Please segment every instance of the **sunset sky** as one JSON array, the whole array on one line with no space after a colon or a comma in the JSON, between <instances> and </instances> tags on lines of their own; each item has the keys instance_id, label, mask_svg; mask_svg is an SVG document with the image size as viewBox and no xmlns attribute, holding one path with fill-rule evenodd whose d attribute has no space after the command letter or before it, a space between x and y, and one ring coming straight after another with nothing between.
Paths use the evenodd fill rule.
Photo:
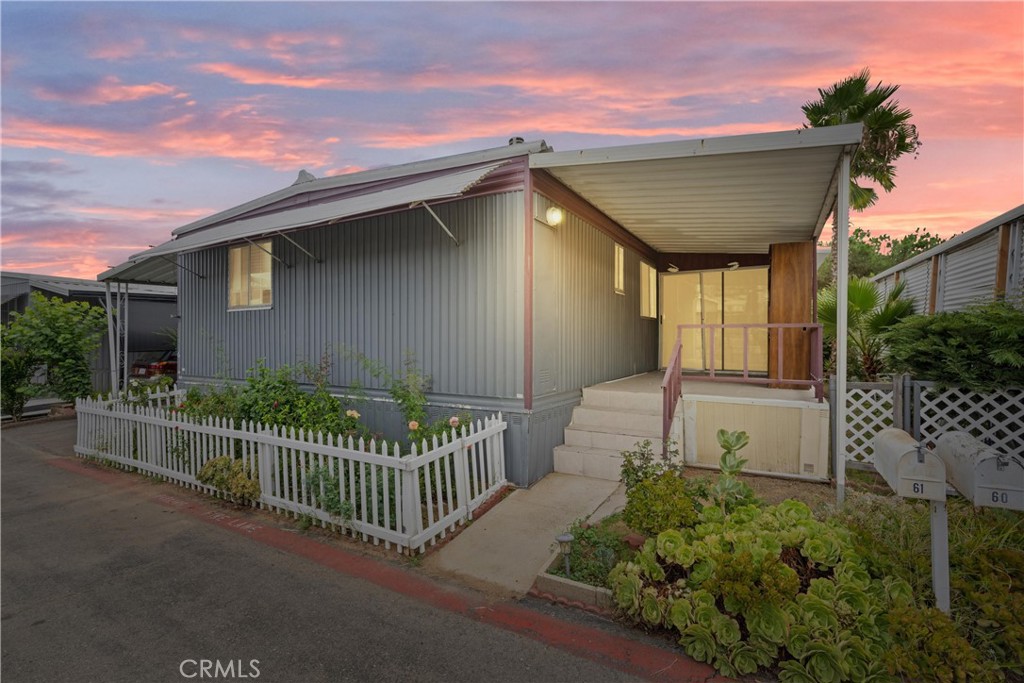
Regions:
<instances>
[{"instance_id":1,"label":"sunset sky","mask_svg":"<svg viewBox=\"0 0 1024 683\"><path fill-rule=\"evenodd\" d=\"M691 2L635 3L198 3L2 2L2 268L89 278L152 244L168 240L174 227L290 185L303 167L318 177L502 145L513 135L545 140L557 150L794 129L804 121L799 107L828 85L868 66L876 79L902 85L897 98L914 112L923 145L918 157L898 162L897 189L851 221L875 233L902 234L919 226L944 236L962 232L1024 202L1024 3L791 3Z\"/></svg>"}]
</instances>

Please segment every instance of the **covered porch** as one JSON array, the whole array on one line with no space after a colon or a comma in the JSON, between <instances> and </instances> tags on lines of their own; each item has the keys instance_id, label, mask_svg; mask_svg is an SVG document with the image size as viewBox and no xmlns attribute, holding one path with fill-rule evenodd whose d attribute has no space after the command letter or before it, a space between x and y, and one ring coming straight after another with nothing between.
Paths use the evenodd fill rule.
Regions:
<instances>
[{"instance_id":1,"label":"covered porch","mask_svg":"<svg viewBox=\"0 0 1024 683\"><path fill-rule=\"evenodd\" d=\"M820 480L829 478L828 405L823 401L822 330L816 319L816 243L834 215L839 230L841 301L845 301L845 239L848 226L849 163L861 139L860 125L539 155L531 158L535 190L552 202L570 201L552 190L551 177L628 231L624 245L639 254L642 302L656 313L658 336L656 366L662 370L590 385L565 432L565 445L555 450L555 470L617 478L618 453L646 438L657 444L673 439L688 464L716 466L720 452L714 436L719 428L748 431L752 443L743 451L750 471ZM656 305L647 304L648 292L656 291ZM845 348L840 343L839 362L843 372ZM569 203L572 213L584 210Z\"/></svg>"},{"instance_id":2,"label":"covered porch","mask_svg":"<svg viewBox=\"0 0 1024 683\"><path fill-rule=\"evenodd\" d=\"M685 464L696 467L717 468L721 452L716 440L717 429L746 431L752 438L741 454L749 461L744 471L758 474L821 481L828 479L829 405L816 399L814 388L784 388L730 381L714 381L705 377L686 376L680 381L678 397L668 423L668 438ZM582 404L574 410L572 423L565 429L565 445L555 448L555 471L618 480L622 450L634 450L639 442L650 440L657 453L662 443L665 374L660 371L652 371L584 388Z\"/></svg>"}]
</instances>

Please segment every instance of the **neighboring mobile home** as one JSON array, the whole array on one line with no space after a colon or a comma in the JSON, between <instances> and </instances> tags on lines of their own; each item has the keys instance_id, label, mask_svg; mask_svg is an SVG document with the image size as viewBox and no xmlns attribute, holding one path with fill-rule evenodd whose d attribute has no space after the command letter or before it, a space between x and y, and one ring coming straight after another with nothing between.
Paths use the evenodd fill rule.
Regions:
<instances>
[{"instance_id":1,"label":"neighboring mobile home","mask_svg":"<svg viewBox=\"0 0 1024 683\"><path fill-rule=\"evenodd\" d=\"M155 360L161 353L175 348L175 333L177 329L177 290L172 286L137 285L121 286L120 295L111 305L124 313L114 319L127 320L127 325L114 339L115 353L122 353L124 363L129 367L136 361ZM56 296L65 301L83 301L96 306L106 307L106 287L104 283L92 280L5 271L0 274L2 286L2 321L7 323L12 312L24 313L30 301L30 293L39 292L48 297ZM108 392L111 387L111 368L110 335L105 335L91 365L93 390L97 392Z\"/></svg>"},{"instance_id":2,"label":"neighboring mobile home","mask_svg":"<svg viewBox=\"0 0 1024 683\"><path fill-rule=\"evenodd\" d=\"M913 299L917 313L932 313L960 310L974 303L982 303L1003 296L1019 301L1024 293L1024 204L1013 209L946 241L875 276L874 280L888 293L898 282L905 282L905 297Z\"/></svg>"},{"instance_id":3,"label":"neighboring mobile home","mask_svg":"<svg viewBox=\"0 0 1024 683\"><path fill-rule=\"evenodd\" d=\"M180 298L179 379L186 384L212 383L225 376L239 381L260 358L274 367L333 355L330 384L340 394L360 384L374 401L368 421L384 421L391 436L402 434L402 424L374 379L341 352L349 349L399 369L408 351L431 378L432 410L503 411L510 424L506 449L510 480L527 486L555 468L607 476L589 467L619 446L591 443L591 459L583 444L560 445L589 420L591 442L613 432L626 440L662 434L660 372L655 383L655 425L639 406L613 405L595 415L580 407L583 388L670 366L677 337L683 337L677 360L684 370L701 377L717 369L716 378L785 379L811 385L821 342L813 336L816 241L837 203L838 188L862 134L860 125L562 152L514 138L506 147L320 179L303 172L292 186L174 230L174 238L100 275L102 281L177 285ZM796 414L796 447L816 452L791 465L767 463L759 469L824 478L819 418L823 404L786 382L750 391L781 392L755 409L752 393L708 400L733 402L733 416L756 413L760 426L736 420L721 427L792 433L790 418L775 420L770 411L816 406L814 434L800 434L802 416ZM688 444L691 462L711 462L701 414L673 414L677 438ZM779 344L766 325L801 324ZM745 343L741 324L757 324ZM613 426L612 412L627 422ZM688 322L705 327L676 330Z\"/></svg>"}]
</instances>

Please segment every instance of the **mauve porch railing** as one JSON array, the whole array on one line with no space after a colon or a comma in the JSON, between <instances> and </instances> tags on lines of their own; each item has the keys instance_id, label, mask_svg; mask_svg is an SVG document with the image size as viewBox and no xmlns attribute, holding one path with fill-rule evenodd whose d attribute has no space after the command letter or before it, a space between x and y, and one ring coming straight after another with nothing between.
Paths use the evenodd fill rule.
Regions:
<instances>
[{"instance_id":1,"label":"mauve porch railing","mask_svg":"<svg viewBox=\"0 0 1024 683\"><path fill-rule=\"evenodd\" d=\"M677 326L677 338L661 385L663 394L663 453L667 453L667 445L672 422L681 393L682 379L682 330L688 329L708 332L708 354L710 358L708 373L703 379L714 381L771 385L782 384L813 387L817 402L823 401L823 362L822 325L818 323L738 323L734 324L686 324ZM785 376L784 355L785 332L788 328L811 332L810 379L792 379ZM751 329L765 329L771 338L772 331L776 332L776 349L777 359L775 376L751 376L749 364L749 337ZM716 331L743 330L743 363L741 375L731 371L729 375L716 374Z\"/></svg>"}]
</instances>

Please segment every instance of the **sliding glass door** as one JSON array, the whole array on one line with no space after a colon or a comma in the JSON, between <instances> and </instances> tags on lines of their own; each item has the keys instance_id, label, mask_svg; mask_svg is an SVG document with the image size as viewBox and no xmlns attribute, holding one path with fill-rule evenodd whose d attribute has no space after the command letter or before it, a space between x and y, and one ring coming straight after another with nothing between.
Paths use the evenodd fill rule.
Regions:
<instances>
[{"instance_id":1,"label":"sliding glass door","mask_svg":"<svg viewBox=\"0 0 1024 683\"><path fill-rule=\"evenodd\" d=\"M662 275L661 291L661 366L666 367L675 342L678 324L711 324L766 323L768 314L768 268L750 268L746 269L690 272ZM743 371L744 334L742 329L719 329L714 332L714 366L717 371ZM682 335L682 365L684 370L705 371L711 367L711 330L684 329ZM755 328L748 331L748 369L752 372L767 372L768 340L765 328Z\"/></svg>"}]
</instances>

